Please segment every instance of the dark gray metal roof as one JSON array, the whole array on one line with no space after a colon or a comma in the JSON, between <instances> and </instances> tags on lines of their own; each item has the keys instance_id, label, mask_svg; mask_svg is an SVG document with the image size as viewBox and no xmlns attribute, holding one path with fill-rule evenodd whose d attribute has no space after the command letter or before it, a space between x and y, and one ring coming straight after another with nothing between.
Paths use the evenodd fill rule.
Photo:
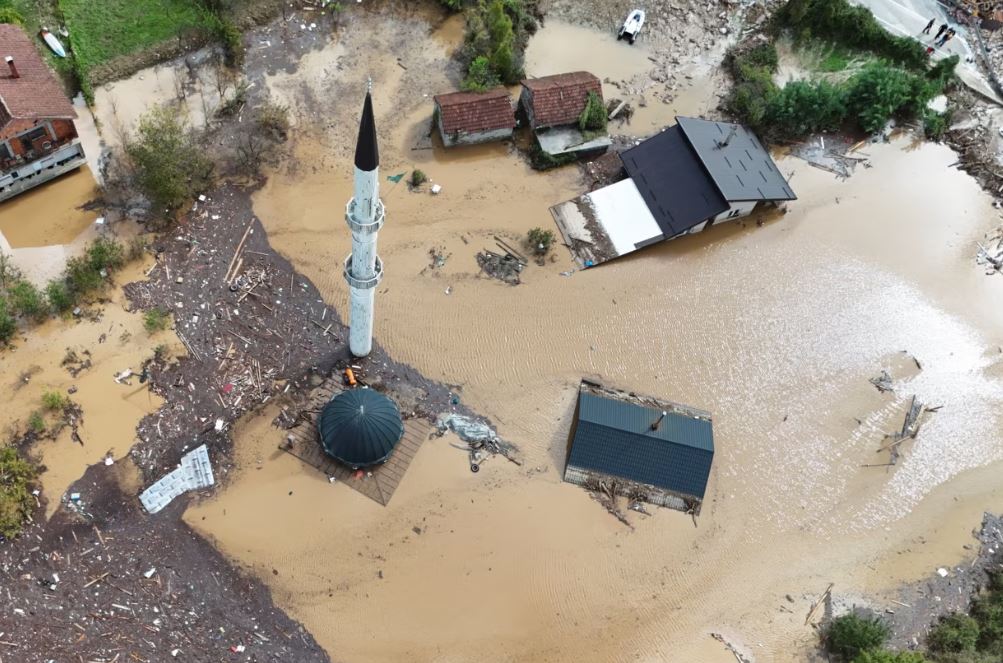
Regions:
<instances>
[{"instance_id":1,"label":"dark gray metal roof","mask_svg":"<svg viewBox=\"0 0 1003 663\"><path fill-rule=\"evenodd\" d=\"M795 200L796 196L766 150L757 137L749 128L738 124L717 122L694 118L677 117L677 123L724 199L730 202L761 200Z\"/></svg>"},{"instance_id":2,"label":"dark gray metal roof","mask_svg":"<svg viewBox=\"0 0 1003 663\"><path fill-rule=\"evenodd\" d=\"M318 429L325 452L336 459L352 467L364 467L386 461L403 434L404 428L397 405L386 396L369 388L358 388L342 392L325 406L319 418Z\"/></svg>"},{"instance_id":3,"label":"dark gray metal roof","mask_svg":"<svg viewBox=\"0 0 1003 663\"><path fill-rule=\"evenodd\" d=\"M378 167L379 163L378 145L377 140L371 95L367 90L361 119L355 156L355 166L363 171L373 171Z\"/></svg>"},{"instance_id":4,"label":"dark gray metal roof","mask_svg":"<svg viewBox=\"0 0 1003 663\"><path fill-rule=\"evenodd\" d=\"M675 236L728 209L728 203L721 195L680 128L677 124L657 134L621 154L621 158L627 173L631 177L655 220L667 238Z\"/></svg>"},{"instance_id":5,"label":"dark gray metal roof","mask_svg":"<svg viewBox=\"0 0 1003 663\"><path fill-rule=\"evenodd\" d=\"M630 402L603 397L583 391L579 395L578 420L568 459L568 465L655 486L678 493L703 499L713 459L712 423L708 420L670 411L661 422L657 430L650 430L662 411Z\"/></svg>"}]
</instances>

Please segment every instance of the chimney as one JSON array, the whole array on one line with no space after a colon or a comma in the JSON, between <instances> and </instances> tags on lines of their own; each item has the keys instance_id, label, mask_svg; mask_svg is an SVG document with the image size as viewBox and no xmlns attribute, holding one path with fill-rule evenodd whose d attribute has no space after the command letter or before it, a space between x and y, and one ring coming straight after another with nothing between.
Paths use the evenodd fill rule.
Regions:
<instances>
[{"instance_id":1,"label":"chimney","mask_svg":"<svg viewBox=\"0 0 1003 663\"><path fill-rule=\"evenodd\" d=\"M655 422L651 424L651 431L657 431L662 421L668 413L666 411L662 411L659 417Z\"/></svg>"},{"instance_id":2,"label":"chimney","mask_svg":"<svg viewBox=\"0 0 1003 663\"><path fill-rule=\"evenodd\" d=\"M11 56L6 56L5 60L10 70L10 76L15 79L20 78L20 76L14 62L14 58Z\"/></svg>"}]
</instances>

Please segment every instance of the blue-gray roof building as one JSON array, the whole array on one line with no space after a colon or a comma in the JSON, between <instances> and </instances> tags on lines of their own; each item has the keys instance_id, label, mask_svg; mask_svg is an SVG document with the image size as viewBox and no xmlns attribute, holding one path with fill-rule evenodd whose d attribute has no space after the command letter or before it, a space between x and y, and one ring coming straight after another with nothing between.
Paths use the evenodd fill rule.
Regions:
<instances>
[{"instance_id":1,"label":"blue-gray roof building","mask_svg":"<svg viewBox=\"0 0 1003 663\"><path fill-rule=\"evenodd\" d=\"M714 455L711 415L707 412L680 405L616 391L582 381L570 436L565 481L597 489L599 482L606 482L606 488L615 487L617 491L652 503L698 514L705 494Z\"/></svg>"}]
</instances>

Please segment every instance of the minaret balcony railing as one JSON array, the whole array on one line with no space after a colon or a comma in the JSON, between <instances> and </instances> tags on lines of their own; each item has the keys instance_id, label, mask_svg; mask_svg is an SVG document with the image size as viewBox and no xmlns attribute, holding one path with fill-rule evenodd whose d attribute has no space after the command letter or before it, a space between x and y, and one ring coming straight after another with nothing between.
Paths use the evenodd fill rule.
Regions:
<instances>
[{"instance_id":1,"label":"minaret balcony railing","mask_svg":"<svg viewBox=\"0 0 1003 663\"><path fill-rule=\"evenodd\" d=\"M356 201L354 197L346 204L346 211L345 215L347 224L353 233L369 234L373 234L379 231L384 224L385 216L385 209L381 200L377 199L375 213L373 221L368 223L356 219L354 213Z\"/></svg>"},{"instance_id":2,"label":"minaret balcony railing","mask_svg":"<svg viewBox=\"0 0 1003 663\"><path fill-rule=\"evenodd\" d=\"M351 288L366 289L370 289L376 287L380 282L383 276L383 266L380 258L376 255L375 262L374 275L369 278L360 279L353 275L352 270L352 257L351 253L344 261L344 277Z\"/></svg>"}]
</instances>

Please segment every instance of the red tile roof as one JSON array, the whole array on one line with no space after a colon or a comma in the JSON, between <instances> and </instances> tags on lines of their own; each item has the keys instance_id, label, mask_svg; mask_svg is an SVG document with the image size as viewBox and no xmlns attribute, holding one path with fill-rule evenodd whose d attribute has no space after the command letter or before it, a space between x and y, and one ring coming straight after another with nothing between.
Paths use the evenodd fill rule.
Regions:
<instances>
[{"instance_id":1,"label":"red tile roof","mask_svg":"<svg viewBox=\"0 0 1003 663\"><path fill-rule=\"evenodd\" d=\"M19 27L9 24L0 24L0 100L11 119L77 118L73 107L53 73L44 62L28 35ZM12 56L20 78L13 78L5 60L6 56Z\"/></svg>"},{"instance_id":2,"label":"red tile roof","mask_svg":"<svg viewBox=\"0 0 1003 663\"><path fill-rule=\"evenodd\" d=\"M513 128L516 123L513 109L508 91L504 88L497 88L483 93L471 92L457 92L434 96L440 113L442 130L449 135L455 132L478 132Z\"/></svg>"},{"instance_id":3,"label":"red tile roof","mask_svg":"<svg viewBox=\"0 0 1003 663\"><path fill-rule=\"evenodd\" d=\"M594 90L602 100L602 90L600 80L590 72L581 71L525 80L520 83L530 92L531 115L533 128L553 126L576 123L584 108L588 93Z\"/></svg>"}]
</instances>

